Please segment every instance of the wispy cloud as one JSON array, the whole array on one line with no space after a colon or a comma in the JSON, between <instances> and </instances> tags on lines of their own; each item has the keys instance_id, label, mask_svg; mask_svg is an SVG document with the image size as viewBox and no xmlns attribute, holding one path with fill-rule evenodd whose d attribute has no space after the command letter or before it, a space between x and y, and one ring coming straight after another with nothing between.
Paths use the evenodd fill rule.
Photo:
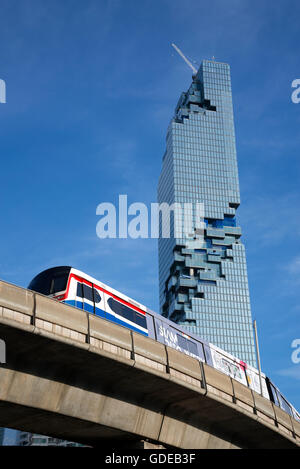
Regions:
<instances>
[{"instance_id":1,"label":"wispy cloud","mask_svg":"<svg viewBox=\"0 0 300 469\"><path fill-rule=\"evenodd\" d=\"M252 232L255 232L255 243L267 247L275 246L289 239L297 240L300 236L300 213L298 212L299 202L299 194L291 193L287 193L279 196L267 197L261 195L257 196L254 195L248 198L247 203L242 204L241 214L242 226L247 225L247 234L250 236ZM251 205L249 202L251 199Z\"/></svg>"},{"instance_id":2,"label":"wispy cloud","mask_svg":"<svg viewBox=\"0 0 300 469\"><path fill-rule=\"evenodd\" d=\"M289 264L287 265L287 269L290 274L295 275L300 275L300 255L291 260Z\"/></svg>"},{"instance_id":3,"label":"wispy cloud","mask_svg":"<svg viewBox=\"0 0 300 469\"><path fill-rule=\"evenodd\" d=\"M279 370L276 372L275 373L279 375L295 379L296 380L300 380L300 365L294 365L294 366L287 368Z\"/></svg>"}]
</instances>

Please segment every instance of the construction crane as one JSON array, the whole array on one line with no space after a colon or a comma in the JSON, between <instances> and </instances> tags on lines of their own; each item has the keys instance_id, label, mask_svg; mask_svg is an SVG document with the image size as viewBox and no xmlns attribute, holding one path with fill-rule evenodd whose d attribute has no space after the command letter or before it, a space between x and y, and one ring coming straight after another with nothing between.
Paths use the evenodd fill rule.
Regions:
<instances>
[{"instance_id":1,"label":"construction crane","mask_svg":"<svg viewBox=\"0 0 300 469\"><path fill-rule=\"evenodd\" d=\"M196 73L197 75L197 71L190 61L189 61L178 47L173 43L172 44L173 47L184 60L187 64L193 71L194 76Z\"/></svg>"}]
</instances>

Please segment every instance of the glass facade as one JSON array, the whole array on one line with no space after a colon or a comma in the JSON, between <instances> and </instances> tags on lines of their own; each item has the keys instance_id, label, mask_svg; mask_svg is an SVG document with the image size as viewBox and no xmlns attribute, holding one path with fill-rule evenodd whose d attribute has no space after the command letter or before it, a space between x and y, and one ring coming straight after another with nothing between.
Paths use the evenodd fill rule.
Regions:
<instances>
[{"instance_id":1,"label":"glass facade","mask_svg":"<svg viewBox=\"0 0 300 469\"><path fill-rule=\"evenodd\" d=\"M78 443L69 442L65 440L62 440L55 438L47 436L25 432L19 432L19 439L18 446L61 446L68 447L66 446L75 447L79 447L84 446Z\"/></svg>"},{"instance_id":2,"label":"glass facade","mask_svg":"<svg viewBox=\"0 0 300 469\"><path fill-rule=\"evenodd\" d=\"M167 132L166 146L158 188L158 203L174 204L170 219L170 238L163 235L164 226L168 221L166 217L160 216L159 259L160 313L179 323L187 330L213 343L251 365L256 366L256 359L249 294L245 252L241 239L241 228L237 226L236 211L240 203L239 186L231 89L230 68L228 64L205 60L201 65L188 91L181 94ZM201 210L196 209L197 203Z\"/></svg>"},{"instance_id":3,"label":"glass facade","mask_svg":"<svg viewBox=\"0 0 300 469\"><path fill-rule=\"evenodd\" d=\"M0 428L0 446L4 445L3 444L4 438L4 428Z\"/></svg>"}]
</instances>

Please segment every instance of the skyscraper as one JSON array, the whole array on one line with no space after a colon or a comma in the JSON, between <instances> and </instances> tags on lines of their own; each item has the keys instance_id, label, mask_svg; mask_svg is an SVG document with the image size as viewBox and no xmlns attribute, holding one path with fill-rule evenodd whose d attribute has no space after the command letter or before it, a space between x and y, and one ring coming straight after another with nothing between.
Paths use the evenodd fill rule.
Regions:
<instances>
[{"instance_id":1,"label":"skyscraper","mask_svg":"<svg viewBox=\"0 0 300 469\"><path fill-rule=\"evenodd\" d=\"M240 203L239 186L229 65L211 60L204 60L198 71L193 77L192 83L187 92L182 93L167 131L166 146L158 188L158 204L165 202L170 205L177 204L182 208L186 207L185 217L189 218L189 232L183 231L184 218L183 212L176 207L171 218L170 237L161 237L163 224L160 220L159 257L160 308L161 314L179 323L187 330L213 343L243 360L248 364L256 366L256 360L250 304L245 252L244 246L241 241L241 228L237 226L236 213ZM202 209L202 214L196 210L197 203Z\"/></svg>"},{"instance_id":2,"label":"skyscraper","mask_svg":"<svg viewBox=\"0 0 300 469\"><path fill-rule=\"evenodd\" d=\"M62 440L52 437L20 431L18 437L18 446L64 446L75 447L75 446L79 447L84 445L77 443L70 442L65 440Z\"/></svg>"}]
</instances>

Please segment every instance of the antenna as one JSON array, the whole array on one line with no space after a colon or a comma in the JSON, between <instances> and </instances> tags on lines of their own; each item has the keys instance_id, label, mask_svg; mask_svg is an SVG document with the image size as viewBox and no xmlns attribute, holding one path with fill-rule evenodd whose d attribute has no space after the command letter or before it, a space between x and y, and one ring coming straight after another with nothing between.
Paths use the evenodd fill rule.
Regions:
<instances>
[{"instance_id":1,"label":"antenna","mask_svg":"<svg viewBox=\"0 0 300 469\"><path fill-rule=\"evenodd\" d=\"M260 357L258 341L257 329L256 320L254 320L253 323L254 330L255 334L255 338L256 350L258 366L259 374L260 388L260 392L262 396L263 394L262 379L261 370Z\"/></svg>"},{"instance_id":2,"label":"antenna","mask_svg":"<svg viewBox=\"0 0 300 469\"><path fill-rule=\"evenodd\" d=\"M193 70L193 74L196 74L197 72L197 71L190 61L189 61L178 47L173 43L172 44L173 48L178 52L178 54L182 57L189 67Z\"/></svg>"}]
</instances>

